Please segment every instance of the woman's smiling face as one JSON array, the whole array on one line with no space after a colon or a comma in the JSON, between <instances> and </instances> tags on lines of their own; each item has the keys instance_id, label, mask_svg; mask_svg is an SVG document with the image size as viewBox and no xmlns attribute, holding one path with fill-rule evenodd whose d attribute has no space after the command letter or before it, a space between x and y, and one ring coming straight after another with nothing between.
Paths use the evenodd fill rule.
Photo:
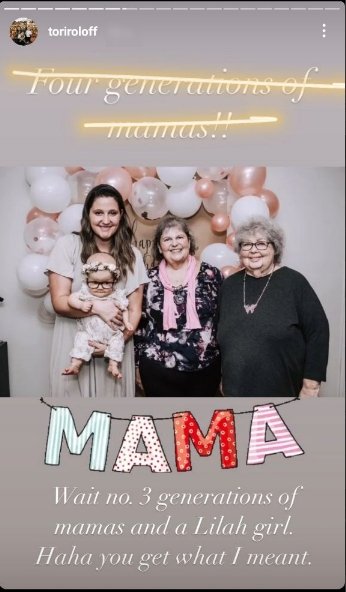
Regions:
<instances>
[{"instance_id":1,"label":"woman's smiling face","mask_svg":"<svg viewBox=\"0 0 346 592\"><path fill-rule=\"evenodd\" d=\"M165 229L162 234L160 240L160 250L164 258L168 264L184 263L187 259L190 253L190 240L180 226L176 225Z\"/></svg>"},{"instance_id":2,"label":"woman's smiling face","mask_svg":"<svg viewBox=\"0 0 346 592\"><path fill-rule=\"evenodd\" d=\"M257 232L254 234L250 234L247 238L242 241L240 253L240 258L242 264L250 274L253 272L259 272L264 275L270 271L274 263L275 252L272 243L268 241L262 232Z\"/></svg>"},{"instance_id":3,"label":"woman's smiling face","mask_svg":"<svg viewBox=\"0 0 346 592\"><path fill-rule=\"evenodd\" d=\"M117 203L113 197L99 197L94 200L89 213L89 219L91 228L97 237L104 241L108 241L117 232L121 218L121 213Z\"/></svg>"}]
</instances>

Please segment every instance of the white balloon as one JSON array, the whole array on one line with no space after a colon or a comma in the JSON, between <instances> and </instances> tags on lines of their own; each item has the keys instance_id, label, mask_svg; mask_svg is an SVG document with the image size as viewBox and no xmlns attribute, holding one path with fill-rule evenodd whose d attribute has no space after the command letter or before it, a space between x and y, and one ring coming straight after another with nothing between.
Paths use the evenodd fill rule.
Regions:
<instances>
[{"instance_id":1,"label":"white balloon","mask_svg":"<svg viewBox=\"0 0 346 592\"><path fill-rule=\"evenodd\" d=\"M24 289L23 287L24 292L29 295L36 298L39 298L45 295L49 291L49 287L47 285L45 288L38 290L34 290Z\"/></svg>"},{"instance_id":2,"label":"white balloon","mask_svg":"<svg viewBox=\"0 0 346 592\"><path fill-rule=\"evenodd\" d=\"M40 321L49 324L54 324L56 315L51 313L47 311L43 301L42 300L38 308L38 317Z\"/></svg>"},{"instance_id":3,"label":"white balloon","mask_svg":"<svg viewBox=\"0 0 346 592\"><path fill-rule=\"evenodd\" d=\"M59 216L57 220L59 228L62 233L67 234L74 232L80 232L81 228L81 221L83 208L83 204L72 204L63 210Z\"/></svg>"},{"instance_id":4,"label":"white balloon","mask_svg":"<svg viewBox=\"0 0 346 592\"><path fill-rule=\"evenodd\" d=\"M168 210L174 215L183 218L187 218L193 216L198 211L201 206L201 200L195 191L196 181L194 181L183 187L173 187L168 190L167 199Z\"/></svg>"},{"instance_id":5,"label":"white balloon","mask_svg":"<svg viewBox=\"0 0 346 592\"><path fill-rule=\"evenodd\" d=\"M269 218L270 215L268 207L264 201L260 198L256 196L244 196L237 199L232 207L230 212L232 225L235 229L245 222L251 218L255 218L260 217Z\"/></svg>"},{"instance_id":6,"label":"white balloon","mask_svg":"<svg viewBox=\"0 0 346 592\"><path fill-rule=\"evenodd\" d=\"M196 172L196 167L157 167L157 172L158 176L166 185L170 186L179 187L185 185L192 180Z\"/></svg>"},{"instance_id":7,"label":"white balloon","mask_svg":"<svg viewBox=\"0 0 346 592\"><path fill-rule=\"evenodd\" d=\"M134 183L132 188L132 192L129 200L132 206L135 210L139 210L146 207L151 201L151 196L152 192L147 190L146 186ZM163 190L165 197L167 193L167 187L166 190Z\"/></svg>"},{"instance_id":8,"label":"white balloon","mask_svg":"<svg viewBox=\"0 0 346 592\"><path fill-rule=\"evenodd\" d=\"M31 199L34 205L43 211L49 213L61 212L63 210L68 206L71 200L71 189L69 184L63 177L53 174L46 174L34 181L31 186L30 193Z\"/></svg>"},{"instance_id":9,"label":"white balloon","mask_svg":"<svg viewBox=\"0 0 346 592\"><path fill-rule=\"evenodd\" d=\"M17 277L22 287L26 290L37 291L42 290L48 286L48 279L44 272L47 270L48 256L40 254L32 253L33 254L28 254L22 259L17 268Z\"/></svg>"},{"instance_id":10,"label":"white balloon","mask_svg":"<svg viewBox=\"0 0 346 592\"><path fill-rule=\"evenodd\" d=\"M52 174L60 176L66 178L68 174L65 167L25 167L25 176L27 181L30 185L37 179L47 174Z\"/></svg>"},{"instance_id":11,"label":"white balloon","mask_svg":"<svg viewBox=\"0 0 346 592\"><path fill-rule=\"evenodd\" d=\"M45 309L50 315L55 316L56 314L54 309L52 303L50 292L48 292L45 296L43 300L43 304Z\"/></svg>"},{"instance_id":12,"label":"white balloon","mask_svg":"<svg viewBox=\"0 0 346 592\"><path fill-rule=\"evenodd\" d=\"M48 217L40 216L35 218L26 224L24 231L24 240L28 248L35 253L47 255L53 248L57 239L60 235L60 230L57 222Z\"/></svg>"},{"instance_id":13,"label":"white balloon","mask_svg":"<svg viewBox=\"0 0 346 592\"><path fill-rule=\"evenodd\" d=\"M226 266L232 266L237 267L239 264L239 258L237 254L226 245L223 243L212 243L203 249L200 258L207 263L219 269Z\"/></svg>"},{"instance_id":14,"label":"white balloon","mask_svg":"<svg viewBox=\"0 0 346 592\"><path fill-rule=\"evenodd\" d=\"M154 220L163 217L168 211L167 199L168 191L167 187L161 180L151 177L144 177L132 184L132 193L129 200L134 211L137 215L147 220Z\"/></svg>"}]
</instances>

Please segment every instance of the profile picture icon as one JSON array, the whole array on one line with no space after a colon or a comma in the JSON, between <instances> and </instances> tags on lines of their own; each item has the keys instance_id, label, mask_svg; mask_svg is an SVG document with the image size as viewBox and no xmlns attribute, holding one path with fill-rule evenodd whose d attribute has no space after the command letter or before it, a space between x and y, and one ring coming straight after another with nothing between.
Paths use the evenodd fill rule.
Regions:
<instances>
[{"instance_id":1,"label":"profile picture icon","mask_svg":"<svg viewBox=\"0 0 346 592\"><path fill-rule=\"evenodd\" d=\"M22 46L26 46L32 44L36 39L38 35L38 28L35 22L31 19L25 17L21 17L13 21L10 27L10 36L14 43Z\"/></svg>"}]
</instances>

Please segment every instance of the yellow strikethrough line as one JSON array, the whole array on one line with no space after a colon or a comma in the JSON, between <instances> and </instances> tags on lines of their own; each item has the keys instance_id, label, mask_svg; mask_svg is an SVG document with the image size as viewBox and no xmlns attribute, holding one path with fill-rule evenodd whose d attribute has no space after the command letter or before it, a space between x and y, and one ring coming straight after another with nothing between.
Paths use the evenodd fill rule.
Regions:
<instances>
[{"instance_id":1,"label":"yellow strikethrough line","mask_svg":"<svg viewBox=\"0 0 346 592\"><path fill-rule=\"evenodd\" d=\"M17 70L13 70L12 73L15 76L20 76L40 78L70 78L105 79L115 79L143 81L160 81L188 83L199 83L223 85L232 84L236 84L240 86L263 86L270 87L301 88L324 89L341 90L345 88L345 82L321 83L311 83L305 82L301 83L295 82L263 81L231 79L200 78L190 77L154 76L135 75L125 74L105 74L83 73L49 72L34 72Z\"/></svg>"}]
</instances>

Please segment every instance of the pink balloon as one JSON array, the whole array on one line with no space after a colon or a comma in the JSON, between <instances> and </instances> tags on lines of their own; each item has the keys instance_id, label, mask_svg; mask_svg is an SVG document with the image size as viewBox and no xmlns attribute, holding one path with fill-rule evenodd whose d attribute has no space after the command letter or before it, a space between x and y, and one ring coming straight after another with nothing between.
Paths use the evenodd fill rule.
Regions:
<instances>
[{"instance_id":1,"label":"pink balloon","mask_svg":"<svg viewBox=\"0 0 346 592\"><path fill-rule=\"evenodd\" d=\"M80 171L84 170L83 167L77 166L68 166L64 168L69 175L72 175Z\"/></svg>"},{"instance_id":2,"label":"pink balloon","mask_svg":"<svg viewBox=\"0 0 346 592\"><path fill-rule=\"evenodd\" d=\"M213 166L215 167L204 167L197 169L197 173L201 178L205 178L210 180L219 181L227 176L231 168L227 167L217 167Z\"/></svg>"},{"instance_id":3,"label":"pink balloon","mask_svg":"<svg viewBox=\"0 0 346 592\"><path fill-rule=\"evenodd\" d=\"M262 189L266 178L266 167L233 167L228 177L228 181L232 189L240 196L251 195L258 195Z\"/></svg>"},{"instance_id":4,"label":"pink balloon","mask_svg":"<svg viewBox=\"0 0 346 592\"><path fill-rule=\"evenodd\" d=\"M280 203L275 193L274 193L270 190L266 189L262 189L262 190L259 195L259 196L267 205L269 209L269 212L271 217L275 217L277 215L280 205Z\"/></svg>"},{"instance_id":5,"label":"pink balloon","mask_svg":"<svg viewBox=\"0 0 346 592\"><path fill-rule=\"evenodd\" d=\"M144 177L155 177L157 173L156 168L154 167L146 167L141 166L137 167L124 167L125 169L130 175L133 179L138 180Z\"/></svg>"},{"instance_id":6,"label":"pink balloon","mask_svg":"<svg viewBox=\"0 0 346 592\"><path fill-rule=\"evenodd\" d=\"M221 268L221 272L224 278L226 278L233 274L238 272L240 269L240 267L229 266L225 266Z\"/></svg>"},{"instance_id":7,"label":"pink balloon","mask_svg":"<svg viewBox=\"0 0 346 592\"><path fill-rule=\"evenodd\" d=\"M128 171L123 168L119 167L108 167L100 172L97 176L95 181L95 185L102 184L108 184L112 186L119 191L122 196L123 200L127 200L131 196L132 188L132 180L130 175Z\"/></svg>"},{"instance_id":8,"label":"pink balloon","mask_svg":"<svg viewBox=\"0 0 346 592\"><path fill-rule=\"evenodd\" d=\"M226 244L232 249L234 249L235 241L235 233L233 232L229 234L228 234L226 238Z\"/></svg>"},{"instance_id":9,"label":"pink balloon","mask_svg":"<svg viewBox=\"0 0 346 592\"><path fill-rule=\"evenodd\" d=\"M214 185L212 181L208 179L204 178L202 178L196 182L195 190L198 196L202 198L209 198L213 195L214 191Z\"/></svg>"},{"instance_id":10,"label":"pink balloon","mask_svg":"<svg viewBox=\"0 0 346 592\"><path fill-rule=\"evenodd\" d=\"M228 215L224 213L217 213L212 217L211 222L211 227L213 231L218 232L225 232L228 227L230 223L230 220Z\"/></svg>"},{"instance_id":11,"label":"pink balloon","mask_svg":"<svg viewBox=\"0 0 346 592\"><path fill-rule=\"evenodd\" d=\"M44 212L38 208L34 207L28 213L26 219L27 224L36 218L43 217L50 218L55 221L58 217L60 212L56 213L50 213Z\"/></svg>"}]
</instances>

